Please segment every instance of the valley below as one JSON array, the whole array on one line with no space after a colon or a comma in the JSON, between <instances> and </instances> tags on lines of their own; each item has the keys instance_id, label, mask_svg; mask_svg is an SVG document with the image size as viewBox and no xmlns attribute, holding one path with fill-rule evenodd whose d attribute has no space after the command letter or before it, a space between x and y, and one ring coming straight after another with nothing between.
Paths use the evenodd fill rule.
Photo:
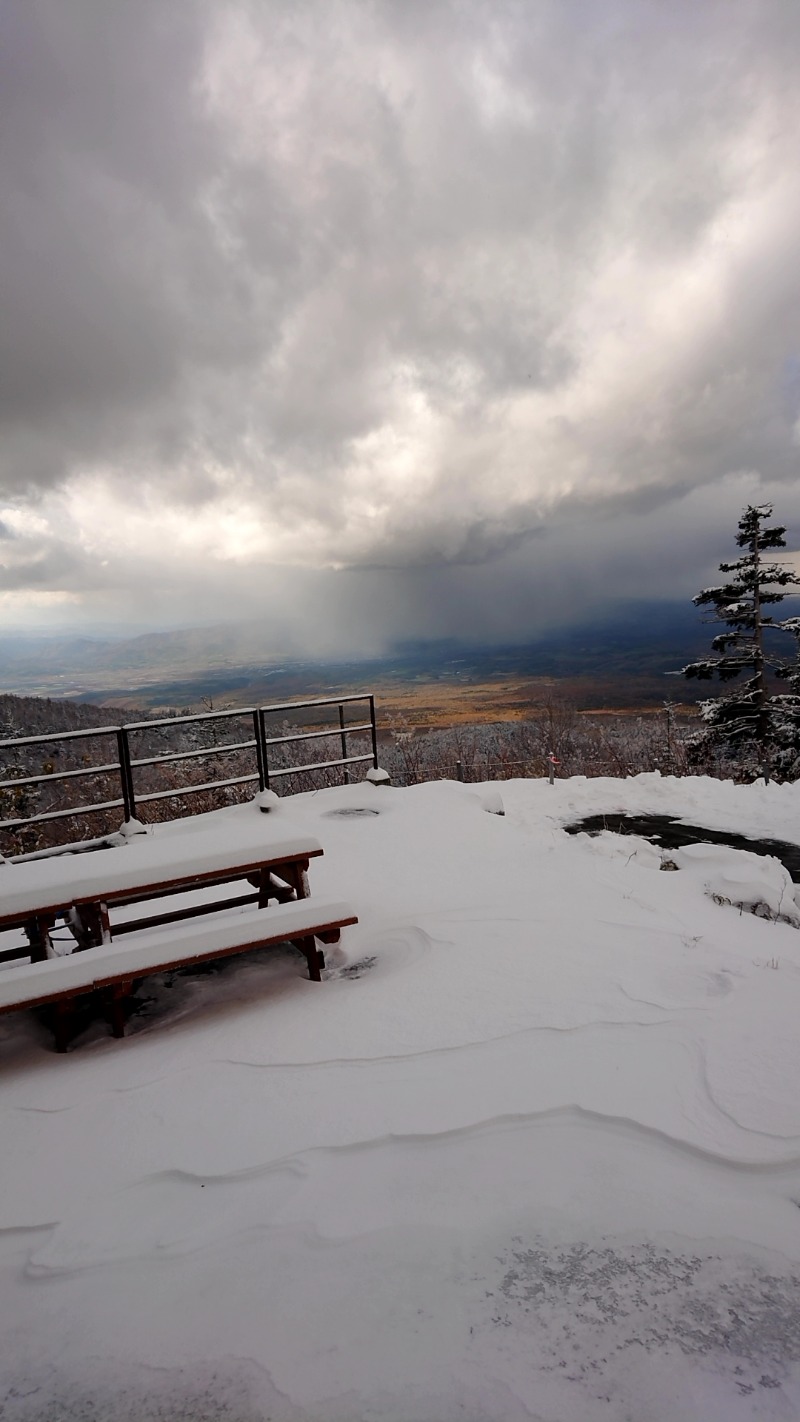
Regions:
<instances>
[{"instance_id":1,"label":"valley below","mask_svg":"<svg viewBox=\"0 0 800 1422\"><path fill-rule=\"evenodd\" d=\"M585 711L657 709L666 701L694 701L679 669L707 641L693 609L680 604L634 604L617 613L548 632L527 644L478 646L452 640L405 642L379 655L322 660L281 654L265 646L257 623L153 633L117 640L70 635L0 637L0 692L92 704L115 712L213 709L374 692L385 714L401 717L416 727L434 727L518 720L555 697Z\"/></svg>"}]
</instances>

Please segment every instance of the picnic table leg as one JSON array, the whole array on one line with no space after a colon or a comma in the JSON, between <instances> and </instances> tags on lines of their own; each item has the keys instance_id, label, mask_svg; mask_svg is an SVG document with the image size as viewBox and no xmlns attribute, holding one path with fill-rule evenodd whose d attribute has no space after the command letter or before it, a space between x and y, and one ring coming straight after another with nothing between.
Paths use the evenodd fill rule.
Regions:
<instances>
[{"instance_id":1,"label":"picnic table leg","mask_svg":"<svg viewBox=\"0 0 800 1422\"><path fill-rule=\"evenodd\" d=\"M261 869L257 875L251 876L250 881L258 891L258 898L257 905L259 909L266 908L271 898L278 897L277 888L273 884L269 869Z\"/></svg>"},{"instance_id":2,"label":"picnic table leg","mask_svg":"<svg viewBox=\"0 0 800 1422\"><path fill-rule=\"evenodd\" d=\"M76 940L77 951L84 951L103 943L102 930L98 905L89 902L75 905L71 912L68 922L71 931Z\"/></svg>"},{"instance_id":3,"label":"picnic table leg","mask_svg":"<svg viewBox=\"0 0 800 1422\"><path fill-rule=\"evenodd\" d=\"M133 984L132 979L113 984L107 991L106 1000L106 1015L112 1029L112 1033L115 1038L121 1038L125 1036L125 1031L127 1014L126 1010L127 1002L132 990Z\"/></svg>"},{"instance_id":4,"label":"picnic table leg","mask_svg":"<svg viewBox=\"0 0 800 1422\"><path fill-rule=\"evenodd\" d=\"M97 913L99 922L100 936L100 944L109 944L112 940L109 915L108 906L104 901L97 904Z\"/></svg>"},{"instance_id":5,"label":"picnic table leg","mask_svg":"<svg viewBox=\"0 0 800 1422\"><path fill-rule=\"evenodd\" d=\"M71 999L61 999L53 1003L51 1011L51 1024L57 1053L63 1053L67 1051L70 1034L70 1029L73 1011L73 1004Z\"/></svg>"},{"instance_id":6,"label":"picnic table leg","mask_svg":"<svg viewBox=\"0 0 800 1422\"><path fill-rule=\"evenodd\" d=\"M292 884L282 882L283 877L288 880L288 872L282 867L277 875L269 869L265 868L247 876L247 880L258 892L257 908L266 908L272 898L280 903L290 902L296 893Z\"/></svg>"},{"instance_id":7,"label":"picnic table leg","mask_svg":"<svg viewBox=\"0 0 800 1422\"><path fill-rule=\"evenodd\" d=\"M325 966L323 953L317 949L315 937L311 936L296 940L296 945L304 954L308 963L309 979L317 982L321 982L321 969Z\"/></svg>"},{"instance_id":8,"label":"picnic table leg","mask_svg":"<svg viewBox=\"0 0 800 1422\"><path fill-rule=\"evenodd\" d=\"M72 907L69 912L66 919L67 925L75 940L76 946L75 951L85 951L94 945L85 920L86 916L79 907Z\"/></svg>"},{"instance_id":9,"label":"picnic table leg","mask_svg":"<svg viewBox=\"0 0 800 1422\"><path fill-rule=\"evenodd\" d=\"M308 859L294 864L287 864L281 871L294 890L298 900L310 897L310 892L308 876Z\"/></svg>"},{"instance_id":10,"label":"picnic table leg","mask_svg":"<svg viewBox=\"0 0 800 1422\"><path fill-rule=\"evenodd\" d=\"M31 947L31 959L33 963L55 957L50 932L55 923L55 915L38 915L25 922L25 932Z\"/></svg>"}]
</instances>

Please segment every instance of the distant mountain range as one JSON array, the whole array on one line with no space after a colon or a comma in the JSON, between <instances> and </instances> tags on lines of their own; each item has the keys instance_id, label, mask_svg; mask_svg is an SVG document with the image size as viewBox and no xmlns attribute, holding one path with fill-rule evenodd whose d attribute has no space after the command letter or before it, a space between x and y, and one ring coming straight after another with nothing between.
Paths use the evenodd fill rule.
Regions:
<instances>
[{"instance_id":1,"label":"distant mountain range","mask_svg":"<svg viewBox=\"0 0 800 1422\"><path fill-rule=\"evenodd\" d=\"M210 627L146 633L124 638L64 634L48 635L18 633L0 638L0 678L12 674L39 675L75 675L92 672L130 672L188 668L193 671L205 666L230 666L259 659L280 660L264 646L264 633L257 623L236 623Z\"/></svg>"},{"instance_id":2,"label":"distant mountain range","mask_svg":"<svg viewBox=\"0 0 800 1422\"><path fill-rule=\"evenodd\" d=\"M8 635L0 638L0 691L121 705L197 705L203 697L221 698L241 704L336 692L346 688L436 680L485 681L497 678L553 678L618 687L612 702L686 696L687 684L665 678L708 647L711 633L690 603L634 602L541 635L524 644L475 646L455 639L404 641L379 658L326 661L282 657L264 644L264 632L257 622L144 634L122 639L68 635Z\"/></svg>"}]
</instances>

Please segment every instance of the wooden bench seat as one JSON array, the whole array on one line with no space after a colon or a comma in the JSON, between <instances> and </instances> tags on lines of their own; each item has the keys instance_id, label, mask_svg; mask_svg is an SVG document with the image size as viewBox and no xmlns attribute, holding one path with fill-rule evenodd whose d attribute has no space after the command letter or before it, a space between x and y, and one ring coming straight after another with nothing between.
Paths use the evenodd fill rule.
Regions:
<instances>
[{"instance_id":1,"label":"wooden bench seat","mask_svg":"<svg viewBox=\"0 0 800 1422\"><path fill-rule=\"evenodd\" d=\"M66 1019L72 999L96 990L106 993L114 1036L124 1036L124 1003L137 980L161 972L290 941L305 954L311 980L320 981L320 967L325 965L314 939L327 943L338 942L340 930L359 921L347 903L302 899L270 909L259 909L200 926L196 923L141 932L72 955L0 969L0 1013L51 1003L57 1009L54 1026L58 1050L66 1050Z\"/></svg>"}]
</instances>

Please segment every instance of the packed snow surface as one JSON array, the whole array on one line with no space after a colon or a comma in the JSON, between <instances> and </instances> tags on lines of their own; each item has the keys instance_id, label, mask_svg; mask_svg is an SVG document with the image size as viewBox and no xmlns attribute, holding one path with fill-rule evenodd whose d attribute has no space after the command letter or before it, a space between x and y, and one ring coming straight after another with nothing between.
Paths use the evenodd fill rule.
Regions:
<instances>
[{"instance_id":1,"label":"packed snow surface","mask_svg":"<svg viewBox=\"0 0 800 1422\"><path fill-rule=\"evenodd\" d=\"M4 1422L145 1422L162 1419L298 1422L669 1422L800 1418L800 924L793 885L777 860L709 844L668 852L635 837L567 835L562 826L599 811L666 814L712 828L799 842L800 786L754 786L647 775L628 780L512 781L496 787L437 783L402 789L365 784L284 799L265 816L252 804L155 829L146 839L174 860L208 844L312 836L325 850L310 866L311 894L351 903L360 920L330 949L322 984L307 982L305 961L291 949L265 950L210 971L164 975L142 985L125 1041L92 1018L66 1057L54 1054L43 1022L30 1012L0 1017L2 1123L0 1419Z\"/></svg>"}]
</instances>

